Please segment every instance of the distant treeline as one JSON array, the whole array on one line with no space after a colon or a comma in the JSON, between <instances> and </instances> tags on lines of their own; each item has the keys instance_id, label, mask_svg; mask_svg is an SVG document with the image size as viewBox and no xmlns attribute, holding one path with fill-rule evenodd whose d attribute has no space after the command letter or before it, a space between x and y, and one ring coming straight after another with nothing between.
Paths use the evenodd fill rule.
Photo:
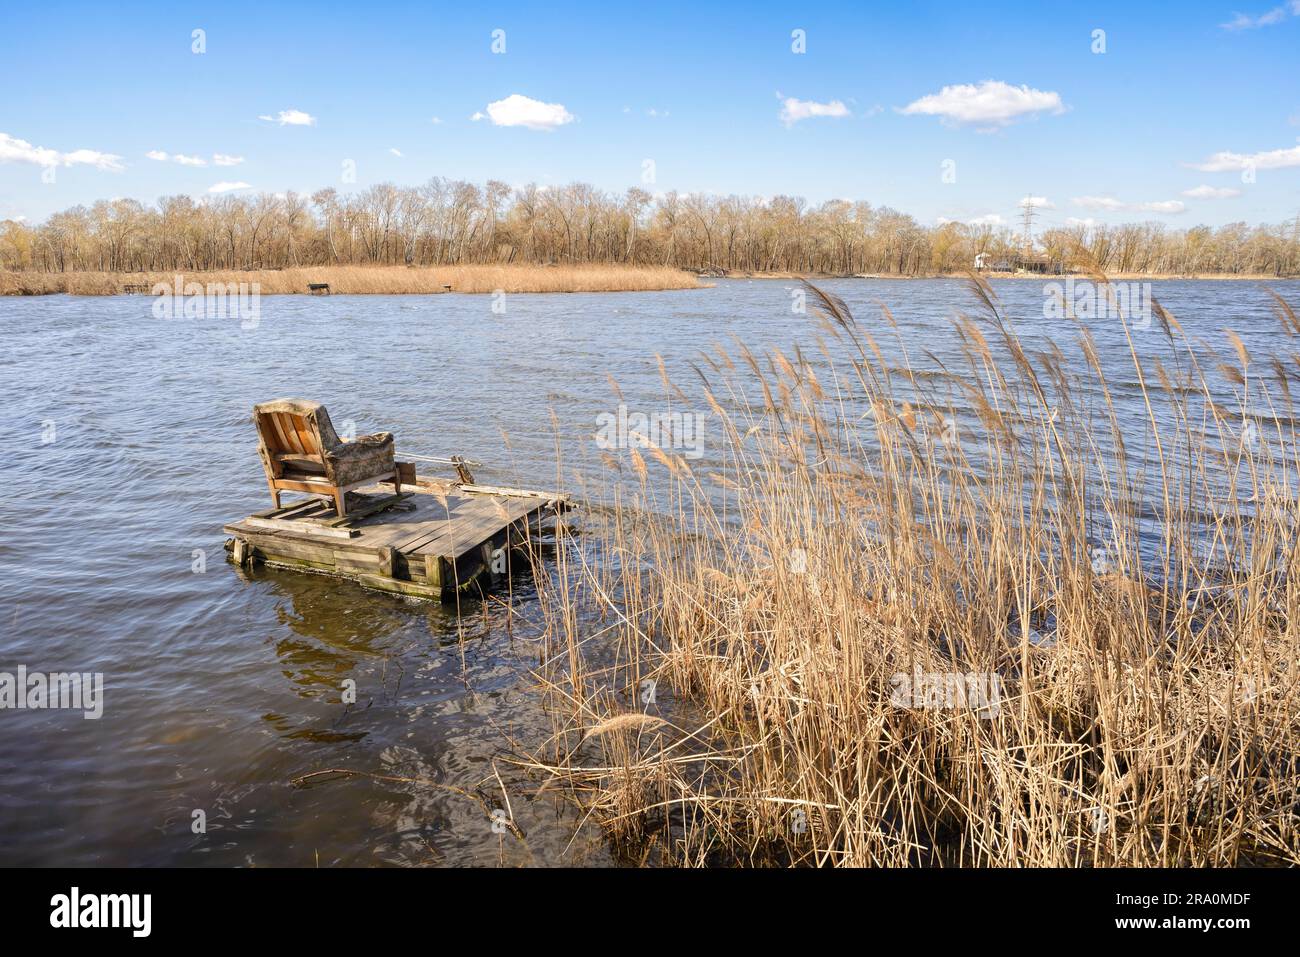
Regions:
<instances>
[{"instance_id":1,"label":"distant treeline","mask_svg":"<svg viewBox=\"0 0 1300 957\"><path fill-rule=\"evenodd\" d=\"M670 193L655 196L637 187L615 195L584 184L514 188L494 180L482 185L436 178L417 188L380 184L351 195L327 188L312 194L226 195L203 201L182 195L163 198L152 208L132 199L107 200L58 212L39 225L0 221L0 268L54 272L81 270L120 272L222 270L340 264L451 265L512 263L616 263L759 272L922 275L970 269L977 254L988 253L994 261L1015 256L1023 239L1008 227L954 223L930 227L901 212L863 202L833 201L812 207L797 197L757 198ZM1300 221L1273 226L1236 223L1213 229L1201 226L1175 231L1158 222L1043 228L1034 237L1037 251L1068 263L1087 262L1114 273L1300 275Z\"/></svg>"}]
</instances>

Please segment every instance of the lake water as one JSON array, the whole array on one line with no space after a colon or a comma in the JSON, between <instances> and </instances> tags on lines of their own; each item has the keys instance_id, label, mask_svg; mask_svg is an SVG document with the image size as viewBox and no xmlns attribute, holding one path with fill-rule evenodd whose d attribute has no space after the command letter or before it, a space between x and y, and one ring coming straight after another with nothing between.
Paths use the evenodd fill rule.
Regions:
<instances>
[{"instance_id":1,"label":"lake water","mask_svg":"<svg viewBox=\"0 0 1300 957\"><path fill-rule=\"evenodd\" d=\"M815 323L794 311L791 282L727 280L694 292L508 296L500 313L490 296L265 298L254 329L235 319L157 319L147 297L0 299L0 417L6 437L0 503L0 672L103 672L104 714L96 721L67 710L0 710L0 864L249 866L615 864L597 828L556 795L531 796L536 785L511 765L511 737L535 745L550 729L529 671L539 659L538 610L526 577L508 595L455 610L376 594L346 582L268 569L245 576L224 562L222 524L269 506L249 415L254 402L286 395L325 402L338 429L393 430L399 453L466 455L481 462L479 482L574 489L598 459L592 438L599 415L618 409L607 373L617 379L629 410L664 408L657 353L675 380L692 382L691 361L716 342L742 341L754 351L814 342ZM868 327L880 327L878 303L888 305L918 366L953 355L950 315L974 304L959 280L826 282ZM1221 328L1233 327L1260 359L1279 345L1270 297L1257 283L1154 282L1154 292L1190 334L1221 344ZM1073 339L1068 323L1043 316L1043 282L1014 280L993 283L1017 328L1030 344ZM498 832L479 804L451 791L415 783L357 778L293 787L292 778L331 766L480 790L488 803L508 804L526 839ZM1134 383L1124 337L1114 322L1092 324L1121 396ZM1155 325L1135 338L1140 351L1165 348ZM344 680L356 681L357 704L338 703ZM1300 302L1300 283L1275 284L1292 303ZM566 472L556 475L556 437L565 449Z\"/></svg>"}]
</instances>

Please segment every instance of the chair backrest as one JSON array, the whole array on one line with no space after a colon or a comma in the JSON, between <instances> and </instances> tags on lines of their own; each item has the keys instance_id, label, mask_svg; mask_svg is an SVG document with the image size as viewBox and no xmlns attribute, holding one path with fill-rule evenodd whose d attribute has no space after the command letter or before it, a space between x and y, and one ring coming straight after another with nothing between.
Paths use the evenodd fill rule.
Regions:
<instances>
[{"instance_id":1,"label":"chair backrest","mask_svg":"<svg viewBox=\"0 0 1300 957\"><path fill-rule=\"evenodd\" d=\"M338 445L339 441L324 407L318 403L305 400L283 399L255 405L253 417L268 467L279 476L282 463L300 467L308 462L317 463L323 468L325 461L325 451Z\"/></svg>"},{"instance_id":2,"label":"chair backrest","mask_svg":"<svg viewBox=\"0 0 1300 957\"><path fill-rule=\"evenodd\" d=\"M320 457L322 453L319 435L303 416L288 412L269 412L259 414L259 430L269 451L278 454L293 454L314 457Z\"/></svg>"}]
</instances>

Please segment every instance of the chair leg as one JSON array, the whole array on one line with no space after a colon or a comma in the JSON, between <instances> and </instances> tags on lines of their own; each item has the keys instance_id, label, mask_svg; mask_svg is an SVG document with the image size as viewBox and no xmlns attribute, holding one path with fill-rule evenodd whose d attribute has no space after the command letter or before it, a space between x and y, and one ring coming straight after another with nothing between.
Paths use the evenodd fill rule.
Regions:
<instances>
[{"instance_id":1,"label":"chair leg","mask_svg":"<svg viewBox=\"0 0 1300 957\"><path fill-rule=\"evenodd\" d=\"M336 488L333 494L336 506L336 512L338 517L345 517L346 513L345 506L345 501L346 491L341 488Z\"/></svg>"},{"instance_id":2,"label":"chair leg","mask_svg":"<svg viewBox=\"0 0 1300 957\"><path fill-rule=\"evenodd\" d=\"M395 490L395 494L401 494L401 472L399 470L395 472L393 482Z\"/></svg>"},{"instance_id":3,"label":"chair leg","mask_svg":"<svg viewBox=\"0 0 1300 957\"><path fill-rule=\"evenodd\" d=\"M268 479L268 484L275 508L281 508L281 502L280 498L281 492L275 485L273 480Z\"/></svg>"}]
</instances>

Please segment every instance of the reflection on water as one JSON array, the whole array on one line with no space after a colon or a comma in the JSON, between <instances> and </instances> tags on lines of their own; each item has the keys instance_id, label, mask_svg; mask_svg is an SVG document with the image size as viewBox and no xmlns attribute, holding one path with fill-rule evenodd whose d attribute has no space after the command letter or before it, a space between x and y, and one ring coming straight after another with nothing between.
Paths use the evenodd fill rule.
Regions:
<instances>
[{"instance_id":1,"label":"reflection on water","mask_svg":"<svg viewBox=\"0 0 1300 957\"><path fill-rule=\"evenodd\" d=\"M223 562L221 525L268 504L248 412L256 401L289 394L319 399L338 421L395 431L400 452L466 455L485 463L476 475L483 483L579 489L584 475L605 474L593 437L599 415L618 411L609 372L632 412L666 411L656 356L685 385L701 352L737 339L756 353L798 342L815 355L813 322L793 313L786 282L723 281L714 289L671 293L508 297L506 314L493 314L489 296L278 298L265 299L258 329L223 320L156 320L144 297L0 299L0 375L7 442L0 510L0 669L99 671L105 675L105 713L99 722L61 711L0 711L0 863L192 865L525 865L614 863L599 833L510 764L512 738L534 746L551 731L529 671L539 655L538 608L526 577L492 600L445 607L373 594L352 583L270 569L243 575ZM829 282L866 324L888 303L917 367L953 358L947 317L972 305L961 282ZM1251 283L1172 282L1153 286L1190 335L1215 340L1226 325L1267 357L1276 330L1266 292ZM1028 346L1049 344L1074 333L1043 316L1043 288L1036 282L995 283ZM1123 334L1098 324L1096 348L1122 388L1132 377ZM489 812L507 797L524 839L495 828ZM702 469L716 468L722 450L705 423ZM328 767L366 775L292 781ZM1155 354L1164 347L1154 330L1137 344ZM891 365L903 363L896 347L880 337ZM556 475L557 440L570 467ZM206 834L192 830L197 811L206 819ZM1295 300L1297 283L1277 285Z\"/></svg>"}]
</instances>

